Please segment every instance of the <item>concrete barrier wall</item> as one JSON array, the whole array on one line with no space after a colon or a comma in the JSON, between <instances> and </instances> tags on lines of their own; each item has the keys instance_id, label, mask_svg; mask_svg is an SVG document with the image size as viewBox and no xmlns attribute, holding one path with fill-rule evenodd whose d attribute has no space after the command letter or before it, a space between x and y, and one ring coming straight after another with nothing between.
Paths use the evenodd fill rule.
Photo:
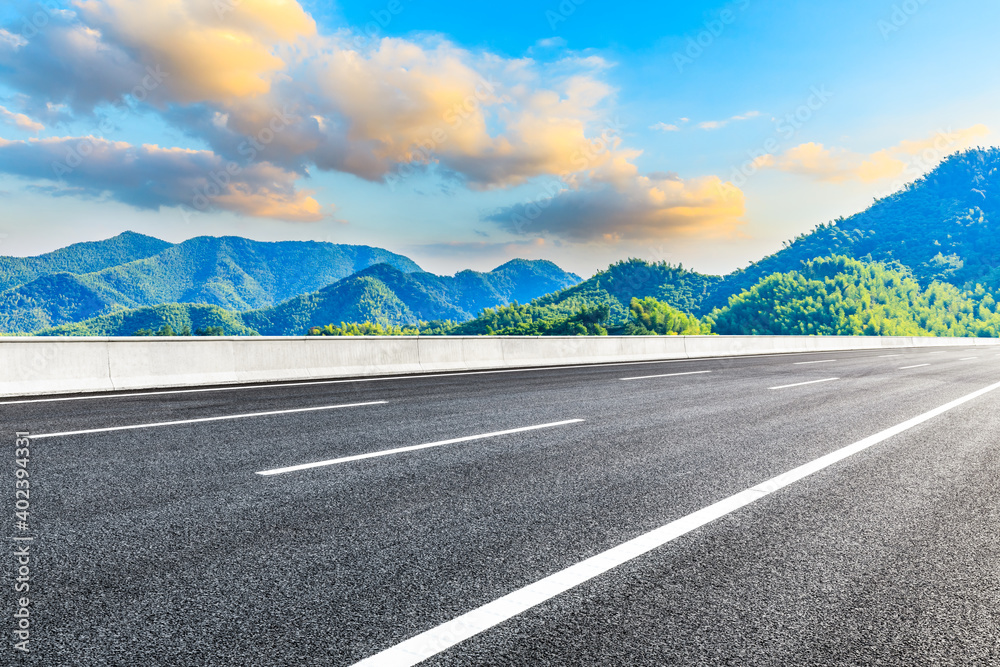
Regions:
<instances>
[{"instance_id":1,"label":"concrete barrier wall","mask_svg":"<svg viewBox=\"0 0 1000 667\"><path fill-rule=\"evenodd\" d=\"M798 336L637 336L629 337L258 337L32 338L0 337L0 397L213 385L474 370L809 352L951 346L965 347L1000 345L1000 339L896 337Z\"/></svg>"}]
</instances>

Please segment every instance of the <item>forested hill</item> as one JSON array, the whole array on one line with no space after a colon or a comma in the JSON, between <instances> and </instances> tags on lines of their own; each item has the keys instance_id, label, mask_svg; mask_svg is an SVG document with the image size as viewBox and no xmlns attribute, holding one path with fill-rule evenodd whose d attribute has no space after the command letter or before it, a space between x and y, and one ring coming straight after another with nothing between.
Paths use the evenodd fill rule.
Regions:
<instances>
[{"instance_id":1,"label":"forested hill","mask_svg":"<svg viewBox=\"0 0 1000 667\"><path fill-rule=\"evenodd\" d=\"M813 232L801 235L780 251L726 277L704 301L703 311L725 306L731 296L750 288L767 275L799 269L805 261L829 255L840 255L883 262L897 262L907 268L922 286L938 281L973 290L977 283L991 289L1000 288L1000 148L972 149L950 156L931 172L892 195L877 201L865 211L817 227Z\"/></svg>"},{"instance_id":2,"label":"forested hill","mask_svg":"<svg viewBox=\"0 0 1000 667\"><path fill-rule=\"evenodd\" d=\"M453 277L421 272L406 273L386 264L373 266L314 293L299 296L277 306L243 314L243 322L265 335L301 335L319 323L340 322L376 322L385 325L412 325L424 320L442 320L465 321L486 308L559 290L579 282L579 277L561 270L553 263L541 260L513 260L489 272L461 271Z\"/></svg>"},{"instance_id":3,"label":"forested hill","mask_svg":"<svg viewBox=\"0 0 1000 667\"><path fill-rule=\"evenodd\" d=\"M79 321L121 309L138 308L176 302L215 305L234 311L267 308L300 294L312 292L374 264L387 263L406 273L421 270L411 259L379 248L316 242L261 242L239 237L197 237L176 245L130 232L106 241L75 245L35 258L0 258L11 270L0 273L7 284L14 284L0 292L0 332L29 331Z\"/></svg>"},{"instance_id":4,"label":"forested hill","mask_svg":"<svg viewBox=\"0 0 1000 667\"><path fill-rule=\"evenodd\" d=\"M84 278L87 282L115 290L125 297L124 306L137 307L175 302L217 305L229 310L246 310L271 306L303 293L312 292L374 264L387 263L405 272L419 271L420 267L406 257L378 248L306 241L262 242L239 237L197 237L176 245L153 257L109 268Z\"/></svg>"},{"instance_id":5,"label":"forested hill","mask_svg":"<svg viewBox=\"0 0 1000 667\"><path fill-rule=\"evenodd\" d=\"M607 304L610 308L610 314L612 322L623 322L628 316L631 298L653 297L670 304L681 311L696 313L703 311L703 301L723 279L718 276L706 275L684 269L682 265L675 266L664 262L652 263L636 259L630 259L617 262L574 287L535 300L532 305L551 309L566 314L577 310L581 307Z\"/></svg>"},{"instance_id":6,"label":"forested hill","mask_svg":"<svg viewBox=\"0 0 1000 667\"><path fill-rule=\"evenodd\" d=\"M151 257L173 246L173 244L151 237L129 231L105 240L73 244L52 252L32 257L20 257L0 256L0 292L32 281L45 275L63 272L77 274L96 272L109 267Z\"/></svg>"}]
</instances>

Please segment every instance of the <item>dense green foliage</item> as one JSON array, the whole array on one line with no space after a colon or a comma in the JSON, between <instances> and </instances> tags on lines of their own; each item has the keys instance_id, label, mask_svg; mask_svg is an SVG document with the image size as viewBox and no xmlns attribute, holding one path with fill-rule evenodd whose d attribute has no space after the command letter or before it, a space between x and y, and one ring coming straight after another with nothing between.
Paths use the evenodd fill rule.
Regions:
<instances>
[{"instance_id":1,"label":"dense green foliage","mask_svg":"<svg viewBox=\"0 0 1000 667\"><path fill-rule=\"evenodd\" d=\"M420 335L420 330L416 327L402 327L393 325L385 326L367 321L362 323L342 323L338 326L332 325L327 325L323 327L315 327L309 330L308 335L313 336L403 336Z\"/></svg>"},{"instance_id":2,"label":"dense green foliage","mask_svg":"<svg viewBox=\"0 0 1000 667\"><path fill-rule=\"evenodd\" d=\"M592 307L584 306L571 315L560 315L545 311L532 310L532 307L513 304L513 307L501 308L492 311L493 317L488 316L477 318L476 322L482 324L484 320L493 323L486 325L486 334L493 335L556 336L595 335L608 336L607 326L610 314L610 307L606 304L599 304ZM471 335L473 331L463 326L458 326L451 333L455 335ZM539 312L545 314L539 317Z\"/></svg>"},{"instance_id":3,"label":"dense green foliage","mask_svg":"<svg viewBox=\"0 0 1000 667\"><path fill-rule=\"evenodd\" d=\"M186 325L179 331L175 332L173 328L168 324L163 324L157 332L150 329L140 329L134 333L134 336L189 336L193 335L198 336L222 336L226 335L225 329L220 326L210 326L199 328L192 334L190 327Z\"/></svg>"},{"instance_id":4,"label":"dense green foliage","mask_svg":"<svg viewBox=\"0 0 1000 667\"><path fill-rule=\"evenodd\" d=\"M714 331L721 334L859 335L968 336L997 336L1000 329L1000 315L994 297L981 287L965 293L952 285L935 282L924 290L905 268L877 263L865 263L845 257L832 257L807 261L800 270L768 276L749 290L733 297L727 307L713 313Z\"/></svg>"},{"instance_id":5,"label":"dense green foliage","mask_svg":"<svg viewBox=\"0 0 1000 667\"><path fill-rule=\"evenodd\" d=\"M258 335L255 331L245 326L240 320L239 315L224 310L218 307L199 304L166 304L157 306L116 312L87 320L83 322L67 324L39 331L36 335L49 336L119 336L142 335L189 335L200 330L202 335Z\"/></svg>"},{"instance_id":6,"label":"dense green foliage","mask_svg":"<svg viewBox=\"0 0 1000 667\"><path fill-rule=\"evenodd\" d=\"M417 326L405 327L394 325L383 326L382 324L367 321L362 323L343 323L336 325L331 324L320 327L312 327L306 335L313 336L400 336L423 335L445 335L451 332L456 326L456 322L448 321L420 322Z\"/></svg>"},{"instance_id":7,"label":"dense green foliage","mask_svg":"<svg viewBox=\"0 0 1000 667\"><path fill-rule=\"evenodd\" d=\"M647 297L643 299L633 298L630 306L631 316L621 333L628 335L698 335L711 333L711 322L708 318L701 320L692 315L679 311L668 304L651 297Z\"/></svg>"}]
</instances>

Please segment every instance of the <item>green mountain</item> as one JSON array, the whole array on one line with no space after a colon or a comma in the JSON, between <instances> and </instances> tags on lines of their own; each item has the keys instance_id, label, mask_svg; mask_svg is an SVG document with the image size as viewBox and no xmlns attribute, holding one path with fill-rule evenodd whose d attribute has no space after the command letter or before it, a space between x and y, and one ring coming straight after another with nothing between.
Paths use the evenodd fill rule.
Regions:
<instances>
[{"instance_id":1,"label":"green mountain","mask_svg":"<svg viewBox=\"0 0 1000 667\"><path fill-rule=\"evenodd\" d=\"M60 261L37 258L1 258L27 267L31 262L38 271L48 266L68 266L62 273L45 274L0 292L0 331L31 331L103 315L118 309L139 308L167 303L201 303L238 311L269 307L303 293L312 292L374 264L387 263L404 272L420 271L420 267L406 257L377 248L314 242L260 242L238 237L199 237L174 245L128 232L103 243L74 245L55 253ZM147 252L160 248L156 254L112 266L101 265L126 256L122 248L130 244ZM26 271L14 276L4 276L8 283L30 276ZM71 269L99 268L82 274Z\"/></svg>"},{"instance_id":2,"label":"green mountain","mask_svg":"<svg viewBox=\"0 0 1000 667\"><path fill-rule=\"evenodd\" d=\"M818 226L811 233L800 235L780 251L725 277L703 302L701 313L726 305L731 297L751 287L768 275L800 269L805 261L820 257L837 255L879 262L896 262L908 268L918 283L925 286L936 280L971 290L979 283L990 289L1000 288L1000 148L972 149L951 155L932 171L895 193L877 201L865 211Z\"/></svg>"},{"instance_id":3,"label":"green mountain","mask_svg":"<svg viewBox=\"0 0 1000 667\"><path fill-rule=\"evenodd\" d=\"M513 260L487 273L464 271L451 277L422 272L406 273L386 264L373 266L316 292L296 297L275 307L244 313L243 321L264 335L304 335L311 327L343 322L370 322L385 325L414 325L421 321L436 320L466 321L484 308L561 289L579 281L579 277L563 271L549 261Z\"/></svg>"},{"instance_id":4,"label":"green mountain","mask_svg":"<svg viewBox=\"0 0 1000 667\"><path fill-rule=\"evenodd\" d=\"M16 257L0 256L0 292L28 283L48 274L63 273L81 274L95 272L113 266L151 257L171 247L171 243L133 232L125 232L112 238L100 241L74 244L49 253L33 257Z\"/></svg>"},{"instance_id":5,"label":"green mountain","mask_svg":"<svg viewBox=\"0 0 1000 667\"><path fill-rule=\"evenodd\" d=\"M117 307L113 302L115 292L104 283L96 283L105 293L93 288L92 276L58 275L60 285L45 292L53 305L49 311L39 312L38 304L30 304L21 297L21 312L34 313L34 321L40 323L40 335L132 335L140 329L157 330L166 325L179 332L186 324L193 331L200 327L221 326L228 332L257 332L263 335L304 335L313 327L335 322L376 322L386 325L412 325L425 320L467 320L485 304L507 303L514 298L543 294L578 282L579 278L546 261L513 260L487 273L464 271L452 277L420 272L407 273L387 264L376 264L317 291L295 297L277 306L239 313L187 303L119 310L81 321L53 327L48 323L61 316L75 316L85 308L109 310ZM55 297L59 288L66 292L68 302L77 306L75 311ZM207 313L224 321L206 321Z\"/></svg>"},{"instance_id":6,"label":"green mountain","mask_svg":"<svg viewBox=\"0 0 1000 667\"><path fill-rule=\"evenodd\" d=\"M643 300L649 296L684 312L699 312L704 299L723 279L717 276L704 275L665 263L651 263L637 259L628 259L616 263L585 281L570 287L535 299L526 304L517 303L502 307L487 307L473 320L460 324L452 333L463 335L483 335L503 331L507 332L520 331L528 335L536 329L538 323L558 318L573 318L585 309L591 309L607 306L608 312L605 324L612 329L623 327L631 318L631 306L633 299Z\"/></svg>"},{"instance_id":7,"label":"green mountain","mask_svg":"<svg viewBox=\"0 0 1000 667\"><path fill-rule=\"evenodd\" d=\"M79 322L67 324L39 331L35 335L48 336L130 336L144 330L151 332L158 331L166 324L175 332L215 329L218 335L257 335L255 331L245 326L237 315L216 306L197 304L166 304L117 312Z\"/></svg>"},{"instance_id":8,"label":"green mountain","mask_svg":"<svg viewBox=\"0 0 1000 667\"><path fill-rule=\"evenodd\" d=\"M125 306L136 307L175 302L216 305L229 310L248 310L274 305L300 294L314 291L374 264L388 263L405 272L421 270L411 259L377 248L294 241L267 243L236 237L197 237L174 246L152 257L109 268L83 277L87 282L105 287L122 295Z\"/></svg>"},{"instance_id":9,"label":"green mountain","mask_svg":"<svg viewBox=\"0 0 1000 667\"><path fill-rule=\"evenodd\" d=\"M120 295L97 284L92 284L78 276L68 273L55 273L38 278L27 284L0 292L0 332L29 332L69 322L75 322L122 308L122 300Z\"/></svg>"}]
</instances>

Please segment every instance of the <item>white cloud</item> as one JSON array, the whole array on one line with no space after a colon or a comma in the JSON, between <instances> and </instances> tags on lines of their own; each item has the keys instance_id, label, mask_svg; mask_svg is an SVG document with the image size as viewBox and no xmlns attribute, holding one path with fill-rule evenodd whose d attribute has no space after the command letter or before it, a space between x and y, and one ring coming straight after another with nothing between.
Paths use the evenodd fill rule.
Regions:
<instances>
[{"instance_id":1,"label":"white cloud","mask_svg":"<svg viewBox=\"0 0 1000 667\"><path fill-rule=\"evenodd\" d=\"M749 111L744 114L736 115L724 120L714 121L705 121L698 124L699 129L710 130L719 129L733 122L748 120L757 117L761 115L759 111Z\"/></svg>"},{"instance_id":2,"label":"white cloud","mask_svg":"<svg viewBox=\"0 0 1000 667\"><path fill-rule=\"evenodd\" d=\"M541 39L536 42L536 46L543 48L562 48L567 46L567 42L564 38L556 36L556 37L547 38Z\"/></svg>"}]
</instances>

